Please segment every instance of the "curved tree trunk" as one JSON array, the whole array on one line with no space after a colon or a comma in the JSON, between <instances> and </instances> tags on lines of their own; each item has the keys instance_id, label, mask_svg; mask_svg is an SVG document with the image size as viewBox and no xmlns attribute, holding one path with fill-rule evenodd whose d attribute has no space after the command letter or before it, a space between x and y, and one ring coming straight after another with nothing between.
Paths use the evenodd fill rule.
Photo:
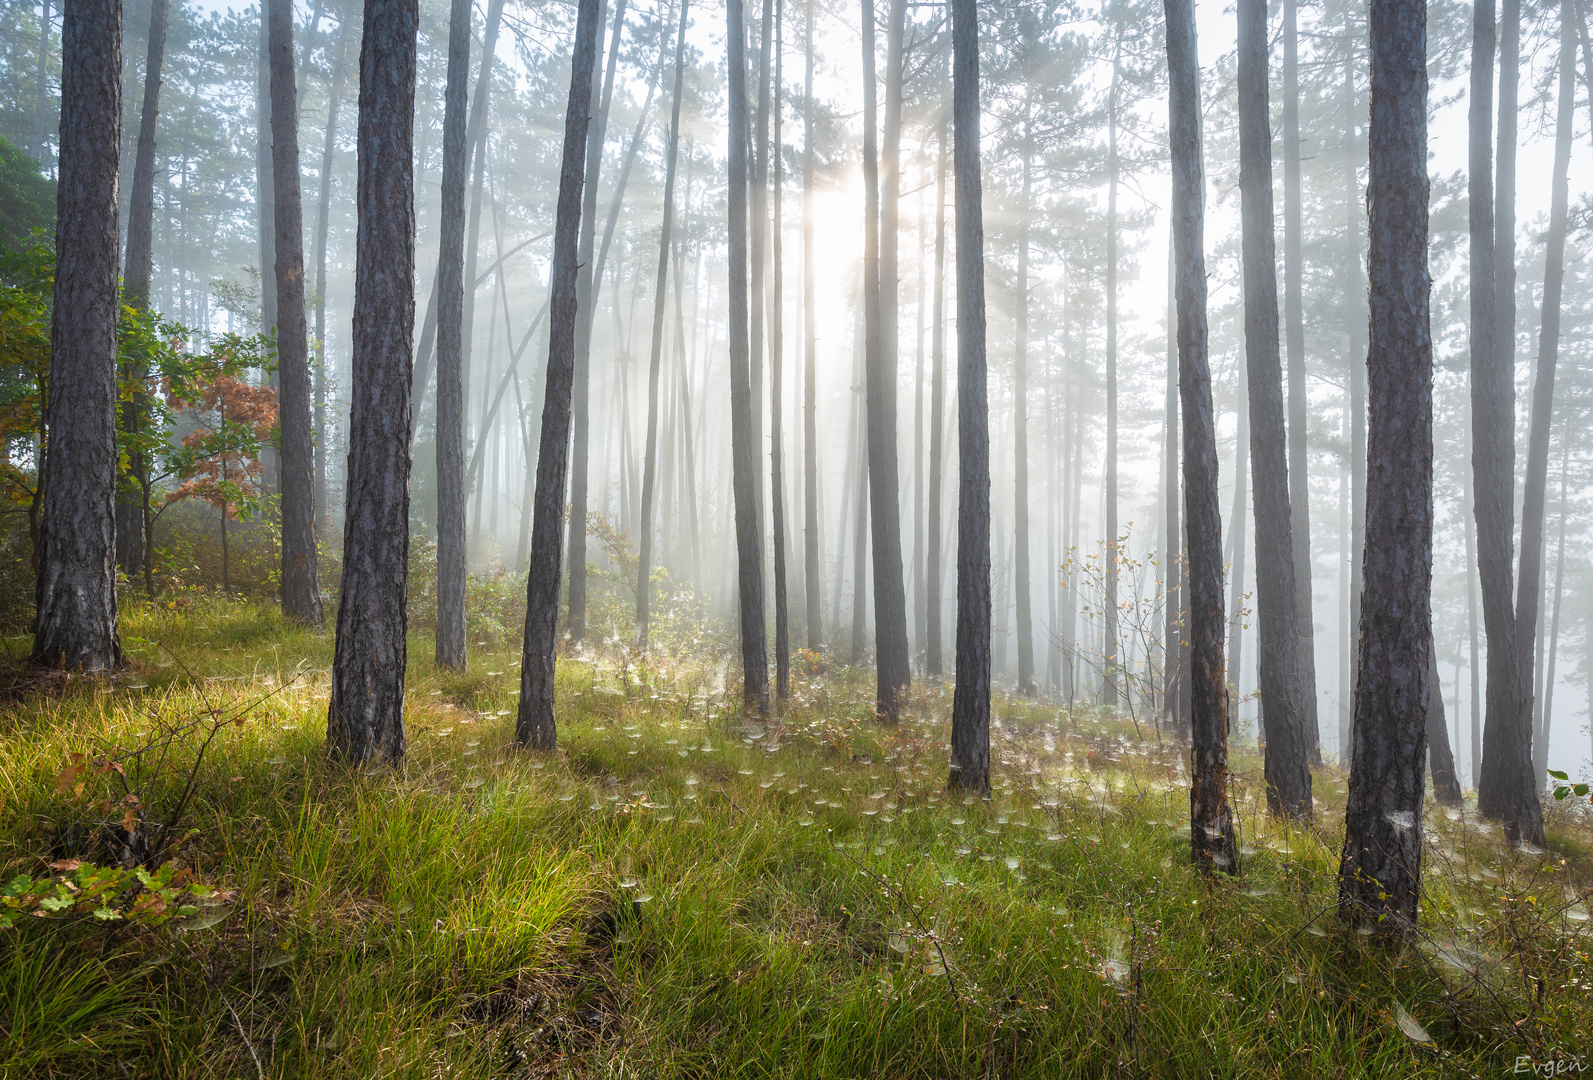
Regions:
<instances>
[{"instance_id":1,"label":"curved tree trunk","mask_svg":"<svg viewBox=\"0 0 1593 1080\"><path fill-rule=\"evenodd\" d=\"M62 82L56 232L56 270L51 331L50 394L46 407L48 438L41 478L42 514L32 658L35 663L69 671L104 671L120 665L115 582L115 546L118 265L117 189L120 147L122 10L120 0L81 0L65 9L62 32Z\"/></svg>"},{"instance_id":2,"label":"curved tree trunk","mask_svg":"<svg viewBox=\"0 0 1593 1080\"><path fill-rule=\"evenodd\" d=\"M658 410L668 266L671 250L684 69L684 47L688 4L682 0L675 53L675 71L669 135L666 154L663 216L661 225L658 267L655 286L649 369L647 427L642 494L639 562L636 617L637 646L647 648L654 523L654 505L657 468Z\"/></svg>"},{"instance_id":3,"label":"curved tree trunk","mask_svg":"<svg viewBox=\"0 0 1593 1080\"><path fill-rule=\"evenodd\" d=\"M1170 216L1173 231L1188 558L1189 625L1186 630L1191 643L1191 739L1192 745L1191 860L1205 872L1218 869L1237 874L1238 860L1232 816L1228 801L1228 702L1223 656L1224 607L1217 455L1207 344L1207 288L1203 245L1204 203L1199 65L1192 0L1164 0L1169 78L1169 126L1172 160L1172 198Z\"/></svg>"},{"instance_id":4,"label":"curved tree trunk","mask_svg":"<svg viewBox=\"0 0 1593 1080\"><path fill-rule=\"evenodd\" d=\"M1289 479L1279 338L1267 79L1268 71L1266 0L1239 0L1237 65L1243 246L1244 331L1251 432L1251 461L1259 633L1258 665L1265 744L1264 764L1269 812L1305 822L1311 818L1310 734L1301 704L1308 684L1301 649L1302 629L1297 619Z\"/></svg>"},{"instance_id":5,"label":"curved tree trunk","mask_svg":"<svg viewBox=\"0 0 1593 1080\"><path fill-rule=\"evenodd\" d=\"M1432 431L1432 351L1429 324L1426 4L1421 0L1371 0L1371 101L1368 187L1370 296L1368 487L1362 627L1345 840L1339 874L1340 917L1391 933L1407 931L1416 923L1420 884L1424 778L1431 685Z\"/></svg>"},{"instance_id":6,"label":"curved tree trunk","mask_svg":"<svg viewBox=\"0 0 1593 1080\"><path fill-rule=\"evenodd\" d=\"M314 461L304 277L302 212L291 0L266 0L269 10L276 277L278 304L278 367L281 444L280 467L282 548L281 553L281 598L284 615L304 625L319 628L324 620L318 585L318 555L315 530Z\"/></svg>"},{"instance_id":7,"label":"curved tree trunk","mask_svg":"<svg viewBox=\"0 0 1593 1080\"><path fill-rule=\"evenodd\" d=\"M769 706L768 677L760 534L756 497L757 449L754 440L753 412L756 402L752 394L748 351L747 148L746 36L742 0L727 0L727 53L729 100L728 151L728 347L731 384L732 476L744 705L765 714Z\"/></svg>"},{"instance_id":8,"label":"curved tree trunk","mask_svg":"<svg viewBox=\"0 0 1593 1080\"><path fill-rule=\"evenodd\" d=\"M133 308L147 310L151 278L154 174L161 77L169 0L152 0L145 78L128 218L126 258L123 273L123 300ZM148 498L148 463L136 449L130 453L126 475L117 492L116 527L117 564L131 581L144 567L145 506ZM147 404L143 393L136 393L121 405L122 429L130 434L142 431ZM124 377L142 382L147 374L141 365L125 365Z\"/></svg>"},{"instance_id":9,"label":"curved tree trunk","mask_svg":"<svg viewBox=\"0 0 1593 1080\"><path fill-rule=\"evenodd\" d=\"M436 435L438 566L435 659L438 666L462 671L467 664L465 592L467 569L466 527L465 522L463 340L465 194L468 150L466 109L471 35L471 0L451 0L445 96L438 267L436 272L437 318L437 384Z\"/></svg>"},{"instance_id":10,"label":"curved tree trunk","mask_svg":"<svg viewBox=\"0 0 1593 1080\"><path fill-rule=\"evenodd\" d=\"M331 752L358 765L372 760L399 761L406 751L403 705L407 651L406 594L409 542L410 407L414 310L413 126L418 22L418 0L365 0L360 69L358 157L358 234L353 332L352 379L344 559L327 738Z\"/></svg>"},{"instance_id":11,"label":"curved tree trunk","mask_svg":"<svg viewBox=\"0 0 1593 1080\"><path fill-rule=\"evenodd\" d=\"M954 150L956 184L959 470L956 665L952 719L950 788L980 793L990 791L990 756L989 733L991 678L990 490L979 90L979 50L977 8L974 0L950 0L952 21Z\"/></svg>"},{"instance_id":12,"label":"curved tree trunk","mask_svg":"<svg viewBox=\"0 0 1593 1080\"><path fill-rule=\"evenodd\" d=\"M516 737L519 743L545 752L555 748L557 733L553 709L560 581L561 532L566 475L569 462L575 346L578 320L577 258L595 55L601 27L600 0L581 0L578 11L564 136L550 280L550 328L546 386L537 469Z\"/></svg>"}]
</instances>

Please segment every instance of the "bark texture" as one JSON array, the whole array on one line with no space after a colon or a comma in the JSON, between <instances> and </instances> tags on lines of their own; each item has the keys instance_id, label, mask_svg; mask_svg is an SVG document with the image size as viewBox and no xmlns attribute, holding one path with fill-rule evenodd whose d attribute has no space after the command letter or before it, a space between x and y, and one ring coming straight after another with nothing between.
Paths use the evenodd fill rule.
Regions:
<instances>
[{"instance_id":1,"label":"bark texture","mask_svg":"<svg viewBox=\"0 0 1593 1080\"><path fill-rule=\"evenodd\" d=\"M952 724L950 787L983 794L990 792L989 732L991 677L990 489L979 93L979 48L977 10L974 0L950 0L953 50L953 102L956 242L957 262L959 480L956 661Z\"/></svg>"},{"instance_id":2,"label":"bark texture","mask_svg":"<svg viewBox=\"0 0 1593 1080\"><path fill-rule=\"evenodd\" d=\"M358 219L344 559L328 725L328 744L333 754L355 763L402 760L406 749L403 704L407 650L406 596L409 540L410 421L414 303L413 124L418 24L418 0L365 0L360 67L357 188Z\"/></svg>"},{"instance_id":3,"label":"bark texture","mask_svg":"<svg viewBox=\"0 0 1593 1080\"><path fill-rule=\"evenodd\" d=\"M115 545L118 268L118 150L120 146L122 10L120 0L83 0L65 7L62 30L62 80L56 228L56 271L51 332L50 394L46 409L47 441L45 447L33 662L58 669L89 672L110 670L120 664L115 583Z\"/></svg>"},{"instance_id":4,"label":"bark texture","mask_svg":"<svg viewBox=\"0 0 1593 1080\"><path fill-rule=\"evenodd\" d=\"M319 591L315 512L314 459L303 250L301 182L291 0L267 0L270 41L275 275L278 307L277 342L281 447L279 476L281 492L281 599L284 615L301 624L319 629L324 619Z\"/></svg>"},{"instance_id":5,"label":"bark texture","mask_svg":"<svg viewBox=\"0 0 1593 1080\"><path fill-rule=\"evenodd\" d=\"M769 694L761 545L756 489L757 463L754 424L756 401L752 394L748 339L748 209L747 205L748 139L745 27L742 0L727 0L727 60L729 72L728 187L728 345L731 386L732 475L744 705L763 714L769 709Z\"/></svg>"},{"instance_id":6,"label":"bark texture","mask_svg":"<svg viewBox=\"0 0 1593 1080\"><path fill-rule=\"evenodd\" d=\"M550 278L549 352L538 458L521 675L521 691L516 728L517 742L545 752L555 748L557 735L554 713L555 656L558 637L561 537L565 487L569 458L577 320L577 259L595 54L601 26L600 0L581 0L578 10L563 146Z\"/></svg>"},{"instance_id":7,"label":"bark texture","mask_svg":"<svg viewBox=\"0 0 1593 1080\"><path fill-rule=\"evenodd\" d=\"M1189 614L1192 770L1191 807L1191 860L1204 871L1238 872L1238 857L1232 813L1228 801L1228 696L1223 657L1224 626L1223 569L1216 444L1208 354L1207 291L1204 253L1204 182L1199 68L1193 0L1164 0L1169 78L1169 126L1172 161L1171 223L1173 232L1187 533Z\"/></svg>"},{"instance_id":8,"label":"bark texture","mask_svg":"<svg viewBox=\"0 0 1593 1080\"><path fill-rule=\"evenodd\" d=\"M1369 354L1368 476L1360 651L1345 840L1339 874L1340 915L1390 933L1414 927L1419 896L1423 800L1431 669L1432 415L1432 346L1429 328L1426 7L1422 0L1371 0L1371 107L1369 137Z\"/></svg>"},{"instance_id":9,"label":"bark texture","mask_svg":"<svg viewBox=\"0 0 1593 1080\"><path fill-rule=\"evenodd\" d=\"M437 666L463 670L468 663L465 599L467 560L465 515L463 341L465 198L468 167L467 96L471 34L471 5L469 0L451 0L448 62L445 89L438 268L436 273L437 345L436 451L438 516L438 587L435 656Z\"/></svg>"},{"instance_id":10,"label":"bark texture","mask_svg":"<svg viewBox=\"0 0 1593 1080\"><path fill-rule=\"evenodd\" d=\"M1269 110L1266 0L1238 0L1238 90L1244 298L1244 330L1250 421L1259 647L1259 682L1265 743L1264 764L1269 812L1303 822L1312 817L1310 755L1312 744L1302 705L1309 683L1301 651L1302 628L1297 620L1294 551L1279 339Z\"/></svg>"}]
</instances>

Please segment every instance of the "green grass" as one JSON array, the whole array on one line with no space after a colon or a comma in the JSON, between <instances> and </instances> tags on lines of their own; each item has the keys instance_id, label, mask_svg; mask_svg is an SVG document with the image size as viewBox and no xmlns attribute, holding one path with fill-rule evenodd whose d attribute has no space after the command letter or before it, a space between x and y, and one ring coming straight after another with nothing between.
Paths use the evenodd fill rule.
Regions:
<instances>
[{"instance_id":1,"label":"green grass","mask_svg":"<svg viewBox=\"0 0 1593 1080\"><path fill-rule=\"evenodd\" d=\"M158 722L263 699L219 738L202 770L181 858L234 895L196 919L145 930L27 919L0 939L0 1076L256 1077L263 1076L920 1077L1501 1075L1521 1056L1593 1062L1586 820L1557 809L1549 854L1508 852L1494 832L1430 806L1422 941L1391 944L1344 929L1332 911L1344 778L1329 769L1317 778L1318 827L1291 829L1266 820L1257 758L1238 748L1235 793L1245 854L1240 878L1206 882L1187 867L1187 795L1177 746L1085 710L999 700L994 799L987 803L945 794L947 695L923 689L898 731L868 720L869 676L844 670L796 684L798 699L776 727L745 723L726 694L726 660L621 664L614 656L560 662L558 754L539 758L512 744L518 658L506 649L477 649L468 675L435 672L428 638L411 641L408 760L400 770L355 773L324 758L329 637L292 629L266 608L212 601L179 612L137 608L123 617L135 665L114 683L76 679L15 693L0 710L0 871L39 873L68 814L54 780L69 752L107 741L129 746ZM1418 1043L1395 1022L1401 1009L1431 1035Z\"/></svg>"}]
</instances>

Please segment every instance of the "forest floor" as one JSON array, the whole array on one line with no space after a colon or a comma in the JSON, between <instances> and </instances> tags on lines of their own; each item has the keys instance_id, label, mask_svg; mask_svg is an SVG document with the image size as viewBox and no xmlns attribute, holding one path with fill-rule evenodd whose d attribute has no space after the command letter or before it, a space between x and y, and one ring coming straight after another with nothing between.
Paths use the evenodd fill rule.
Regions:
<instances>
[{"instance_id":1,"label":"forest floor","mask_svg":"<svg viewBox=\"0 0 1593 1080\"><path fill-rule=\"evenodd\" d=\"M323 746L332 637L295 630L263 606L209 601L178 612L143 607L123 613L130 669L113 680L35 679L0 700L0 869L6 879L95 853L68 755L168 744L124 761L148 815L169 813L186 782L193 738L216 728L182 823L177 857L219 892L158 927L77 917L23 918L0 934L0 1077L903 1077L1484 1076L1593 1067L1592 829L1586 814L1553 805L1549 852L1511 851L1471 811L1429 807L1420 934L1398 943L1346 930L1333 909L1345 778L1330 768L1317 775L1317 825L1299 829L1268 820L1255 750L1236 746L1234 792L1243 846L1241 875L1207 882L1190 869L1184 755L1148 725L1104 719L1098 710L998 699L993 743L995 795L988 803L945 793L948 692L919 688L899 729L870 720L871 675L842 669L800 680L779 723L745 723L726 692L724 660L636 662L612 654L560 661L558 753L537 757L513 745L519 660L510 646L476 648L468 675L435 671L428 637L411 641L406 763L359 773L327 760ZM8 639L7 683L21 678L25 640Z\"/></svg>"}]
</instances>

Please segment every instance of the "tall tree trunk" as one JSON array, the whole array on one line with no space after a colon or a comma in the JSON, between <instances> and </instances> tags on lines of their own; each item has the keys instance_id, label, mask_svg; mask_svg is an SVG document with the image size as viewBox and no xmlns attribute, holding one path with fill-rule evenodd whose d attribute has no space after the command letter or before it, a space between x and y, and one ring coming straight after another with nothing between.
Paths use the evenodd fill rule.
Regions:
<instances>
[{"instance_id":1,"label":"tall tree trunk","mask_svg":"<svg viewBox=\"0 0 1593 1080\"><path fill-rule=\"evenodd\" d=\"M1303 822L1312 817L1310 761L1312 738L1302 703L1312 685L1301 654L1302 628L1297 617L1289 477L1279 343L1269 115L1266 0L1239 0L1237 65L1242 213L1245 347L1251 427L1251 456L1259 634L1258 666L1265 745L1264 765L1269 812Z\"/></svg>"},{"instance_id":2,"label":"tall tree trunk","mask_svg":"<svg viewBox=\"0 0 1593 1080\"><path fill-rule=\"evenodd\" d=\"M578 8L563 146L551 270L549 354L538 459L516 740L541 752L554 750L557 735L553 709L560 582L561 533L566 475L569 459L578 310L577 261L595 56L602 20L599 0L581 0ZM572 524L571 533L583 531Z\"/></svg>"},{"instance_id":3,"label":"tall tree trunk","mask_svg":"<svg viewBox=\"0 0 1593 1080\"><path fill-rule=\"evenodd\" d=\"M1029 544L1028 429L1027 425L1030 219L1032 195L1032 161L1034 149L1030 100L1026 99L1024 105L1024 124L1016 289L1014 298L1016 318L1013 368L1014 388L1014 504L1015 615L1016 619L1019 692L1028 697L1035 697Z\"/></svg>"},{"instance_id":4,"label":"tall tree trunk","mask_svg":"<svg viewBox=\"0 0 1593 1080\"><path fill-rule=\"evenodd\" d=\"M437 666L463 671L467 664L465 593L467 565L465 516L463 342L465 191L468 165L467 108L472 5L469 0L451 0L443 128L443 151L438 264L436 274L437 310L437 379L436 438L438 563L435 659Z\"/></svg>"},{"instance_id":5,"label":"tall tree trunk","mask_svg":"<svg viewBox=\"0 0 1593 1080\"><path fill-rule=\"evenodd\" d=\"M1243 696L1242 691L1244 630L1248 624L1244 616L1247 549L1247 508L1249 504L1249 455L1251 445L1248 386L1240 386L1237 393L1237 418L1233 509L1229 519L1232 523L1223 565L1231 567L1229 584L1227 669L1231 692L1229 705L1232 723L1237 727ZM1248 382L1247 375L1240 378Z\"/></svg>"},{"instance_id":6,"label":"tall tree trunk","mask_svg":"<svg viewBox=\"0 0 1593 1080\"><path fill-rule=\"evenodd\" d=\"M496 39L501 21L504 0L489 0L483 39L482 60L471 102L466 139L469 158L466 172L474 172L470 222L467 228L465 279L467 284L461 334L462 346L468 356L470 327L472 323L474 290L482 280L476 274L479 213L484 174L484 149L492 72L495 62ZM438 281L434 277L422 325L416 360L413 399L413 414L418 418L430 380L437 321Z\"/></svg>"},{"instance_id":7,"label":"tall tree trunk","mask_svg":"<svg viewBox=\"0 0 1593 1080\"><path fill-rule=\"evenodd\" d=\"M1522 511L1521 544L1515 617L1520 661L1519 683L1530 690L1534 686L1544 562L1546 489L1564 279L1568 207L1568 172L1574 128L1576 37L1570 11L1571 0L1562 0L1558 100L1549 230L1547 234L1539 348L1533 382ZM1549 748L1541 737L1533 755L1534 789L1542 786ZM1531 724L1531 697L1523 705Z\"/></svg>"},{"instance_id":8,"label":"tall tree trunk","mask_svg":"<svg viewBox=\"0 0 1593 1080\"><path fill-rule=\"evenodd\" d=\"M1298 32L1295 0L1283 0L1284 87L1283 98L1285 335L1288 370L1288 482L1296 622L1298 633L1299 708L1311 766L1321 765L1321 744L1317 700L1310 518L1310 493L1308 451L1308 395L1305 356L1302 291L1302 215L1298 64ZM1265 35L1265 7L1261 18Z\"/></svg>"},{"instance_id":9,"label":"tall tree trunk","mask_svg":"<svg viewBox=\"0 0 1593 1080\"><path fill-rule=\"evenodd\" d=\"M328 743L334 753L359 765L371 759L398 762L406 752L403 704L407 650L406 588L409 547L410 399L412 380L414 289L413 127L418 25L418 0L365 0L360 68L358 158L358 233L353 331L352 382L343 570L328 724Z\"/></svg>"},{"instance_id":10,"label":"tall tree trunk","mask_svg":"<svg viewBox=\"0 0 1593 1080\"><path fill-rule=\"evenodd\" d=\"M1542 844L1542 819L1531 759L1530 696L1522 679L1518 630L1513 609L1514 363L1507 363L1497 339L1498 279L1495 255L1497 233L1489 172L1494 24L1491 0L1475 3L1470 122L1471 344L1472 463L1479 571L1487 646L1486 694L1482 768L1478 788L1480 813L1503 823L1509 841Z\"/></svg>"},{"instance_id":11,"label":"tall tree trunk","mask_svg":"<svg viewBox=\"0 0 1593 1080\"><path fill-rule=\"evenodd\" d=\"M587 598L586 529L588 508L590 351L596 292L593 275L597 197L609 106L611 100L627 0L617 0L599 105L591 120L592 130L586 142L585 185L581 214L577 279L577 314L572 392L573 454L570 471L568 631L571 640L578 643L585 639Z\"/></svg>"},{"instance_id":12,"label":"tall tree trunk","mask_svg":"<svg viewBox=\"0 0 1593 1080\"><path fill-rule=\"evenodd\" d=\"M1539 777L1545 776L1549 761L1550 739L1552 728L1552 708L1556 677L1556 669L1564 579L1567 520L1567 496L1568 464L1570 444L1568 439L1562 454L1559 518L1559 530L1552 612L1549 637L1535 747L1542 747L1535 755L1535 767Z\"/></svg>"},{"instance_id":13,"label":"tall tree trunk","mask_svg":"<svg viewBox=\"0 0 1593 1080\"><path fill-rule=\"evenodd\" d=\"M666 154L666 171L658 266L655 286L649 368L647 426L642 497L636 620L637 645L644 650L647 646L654 523L654 498L657 468L658 404L664 325L668 264L671 251L681 106L684 76L684 41L687 25L687 1L682 0L675 54L675 74L672 98L671 121Z\"/></svg>"},{"instance_id":14,"label":"tall tree trunk","mask_svg":"<svg viewBox=\"0 0 1593 1080\"><path fill-rule=\"evenodd\" d=\"M1468 619L1469 657L1469 690L1471 777L1471 786L1474 791L1480 786L1482 755L1482 697L1477 585L1478 571L1472 489L1467 485L1464 495L1464 526L1467 555L1466 579Z\"/></svg>"},{"instance_id":15,"label":"tall tree trunk","mask_svg":"<svg viewBox=\"0 0 1593 1080\"><path fill-rule=\"evenodd\" d=\"M328 379L326 368L326 280L331 178L336 145L337 124L343 90L348 32L354 21L346 11L339 27L329 98L325 138L320 169L314 255L317 273L315 292L316 325L315 332L317 360L315 399L316 423L316 518L318 530L328 527L327 506L327 464L330 450L326 424L326 398Z\"/></svg>"},{"instance_id":16,"label":"tall tree trunk","mask_svg":"<svg viewBox=\"0 0 1593 1080\"><path fill-rule=\"evenodd\" d=\"M765 714L769 706L767 657L760 532L755 487L758 460L753 415L756 403L751 386L748 355L747 142L746 34L741 0L727 0L727 53L729 104L728 155L728 346L731 386L732 472L744 705Z\"/></svg>"},{"instance_id":17,"label":"tall tree trunk","mask_svg":"<svg viewBox=\"0 0 1593 1080\"><path fill-rule=\"evenodd\" d=\"M1161 572L1165 597L1163 656L1163 715L1172 724L1180 739L1187 739L1185 699L1187 690L1182 678L1181 643L1187 636L1187 619L1182 582L1187 561L1183 549L1180 501L1182 490L1179 480L1178 355L1176 289L1176 255L1173 236L1169 233L1167 326L1168 338L1163 458L1165 530Z\"/></svg>"},{"instance_id":18,"label":"tall tree trunk","mask_svg":"<svg viewBox=\"0 0 1593 1080\"><path fill-rule=\"evenodd\" d=\"M118 271L118 179L121 132L121 78L122 10L120 0L83 0L64 9L62 36L62 106L59 141L54 298L51 330L50 393L46 407L48 437L41 479L42 514L32 658L35 663L68 671L105 671L120 665L115 578L115 509L118 456L116 443Z\"/></svg>"},{"instance_id":19,"label":"tall tree trunk","mask_svg":"<svg viewBox=\"0 0 1593 1080\"><path fill-rule=\"evenodd\" d=\"M937 143L933 323L931 331L931 387L929 457L928 530L926 572L926 673L930 679L939 679L942 672L942 587L944 580L941 525L943 518L942 503L944 484L944 419L946 391L944 314L946 229L947 115L943 112L937 123Z\"/></svg>"},{"instance_id":20,"label":"tall tree trunk","mask_svg":"<svg viewBox=\"0 0 1593 1080\"><path fill-rule=\"evenodd\" d=\"M169 0L152 0L144 85L127 228L126 260L123 275L124 302L139 310L148 310L152 258L154 169L161 79ZM125 476L117 491L116 518L116 562L131 581L143 569L146 553L144 549L144 511L148 498L148 463L136 448L130 452ZM122 430L132 435L143 430L147 402L143 393L137 391L121 405ZM142 363L124 365L124 377L142 384L147 373Z\"/></svg>"},{"instance_id":21,"label":"tall tree trunk","mask_svg":"<svg viewBox=\"0 0 1593 1080\"><path fill-rule=\"evenodd\" d=\"M1192 744L1191 859L1205 871L1238 872L1238 854L1228 795L1227 735L1228 708L1223 651L1224 617L1221 518L1218 497L1218 468L1207 344L1207 292L1204 250L1204 187L1199 70L1193 0L1164 0L1169 79L1169 129L1172 163L1172 197L1170 215L1175 250L1180 394L1182 407L1190 619L1186 631L1191 643L1191 738Z\"/></svg>"},{"instance_id":22,"label":"tall tree trunk","mask_svg":"<svg viewBox=\"0 0 1593 1080\"><path fill-rule=\"evenodd\" d=\"M819 521L817 446L816 325L814 311L815 287L813 229L813 79L814 65L812 0L806 0L804 34L805 73L803 115L803 284L804 488L804 566L807 649L816 652L823 648L821 539Z\"/></svg>"},{"instance_id":23,"label":"tall tree trunk","mask_svg":"<svg viewBox=\"0 0 1593 1080\"><path fill-rule=\"evenodd\" d=\"M1345 840L1339 874L1340 917L1394 934L1415 927L1419 897L1423 830L1422 819L1429 697L1438 688L1431 684L1432 432L1432 351L1429 324L1426 4L1421 0L1371 0L1371 105L1369 136L1369 224L1370 310L1367 526L1359 666Z\"/></svg>"},{"instance_id":24,"label":"tall tree trunk","mask_svg":"<svg viewBox=\"0 0 1593 1080\"><path fill-rule=\"evenodd\" d=\"M1118 149L1118 109L1123 29L1120 11L1113 14L1114 53L1111 83L1108 93L1108 196L1106 220L1105 310L1106 322L1106 433L1104 490L1106 543L1103 670L1102 702L1115 708L1120 702L1117 667L1120 663L1118 604L1119 585L1118 450L1118 392L1117 381L1118 341L1117 308L1118 262L1118 224L1117 203L1121 166Z\"/></svg>"},{"instance_id":25,"label":"tall tree trunk","mask_svg":"<svg viewBox=\"0 0 1593 1080\"><path fill-rule=\"evenodd\" d=\"M956 206L959 474L956 661L951 740L950 787L983 794L990 790L989 728L991 680L990 491L980 129L978 24L975 0L950 0L953 53L954 166L956 179Z\"/></svg>"},{"instance_id":26,"label":"tall tree trunk","mask_svg":"<svg viewBox=\"0 0 1593 1080\"><path fill-rule=\"evenodd\" d=\"M750 233L749 238L750 280L749 309L750 388L753 406L752 421L753 443L759 455L765 442L763 425L765 314L768 298L766 271L766 248L769 228L767 206L769 150L768 143L771 84L771 31L773 16L773 0L763 0L758 28L759 42L757 58L757 102L753 120L749 187ZM761 466L754 476L754 494L760 539L764 534L765 479Z\"/></svg>"},{"instance_id":27,"label":"tall tree trunk","mask_svg":"<svg viewBox=\"0 0 1593 1080\"><path fill-rule=\"evenodd\" d=\"M1349 654L1349 696L1342 707L1352 719L1341 726L1339 751L1341 766L1348 767L1351 754L1351 729L1353 725L1353 690L1357 678L1360 631L1360 600L1362 588L1362 555L1364 547L1366 478L1365 335L1367 327L1360 227L1365 211L1356 162L1355 141L1357 108L1353 75L1358 65L1355 45L1358 35L1352 32L1345 34L1348 45L1343 63L1342 106L1346 118L1345 177L1346 239L1344 255L1350 349L1347 370L1350 422L1350 511L1351 515L1349 585L1350 602L1349 635L1341 645Z\"/></svg>"},{"instance_id":28,"label":"tall tree trunk","mask_svg":"<svg viewBox=\"0 0 1593 1080\"><path fill-rule=\"evenodd\" d=\"M911 681L901 554L896 421L896 356L887 352L881 287L879 171L876 149L875 58L873 0L864 0L863 14L865 235L864 257L865 368L869 505L872 540L877 685L876 708L882 719L894 724L899 716L900 696Z\"/></svg>"},{"instance_id":29,"label":"tall tree trunk","mask_svg":"<svg viewBox=\"0 0 1593 1080\"><path fill-rule=\"evenodd\" d=\"M897 511L888 526L894 537L902 615L899 628L892 627L891 634L900 633L898 664L904 677L895 685L899 690L910 676L911 652L905 593L905 564L902 554L901 487L896 435L900 415L897 406L898 376L900 359L900 217L903 86L905 75L905 28L907 0L887 0L884 97L879 168L879 249L878 270L880 355L889 389L890 458ZM892 581L876 575L876 587L896 588ZM880 626L876 610L876 633Z\"/></svg>"},{"instance_id":30,"label":"tall tree trunk","mask_svg":"<svg viewBox=\"0 0 1593 1080\"><path fill-rule=\"evenodd\" d=\"M257 67L256 200L261 300L261 333L271 334L277 325L277 299L275 274L275 227L273 181L274 167L271 142L271 98L269 53L268 0L262 0ZM265 487L274 486L274 455L268 451L265 457Z\"/></svg>"},{"instance_id":31,"label":"tall tree trunk","mask_svg":"<svg viewBox=\"0 0 1593 1080\"><path fill-rule=\"evenodd\" d=\"M1436 800L1442 805L1456 807L1462 805L1462 793L1455 759L1448 733L1436 645L1430 644L1428 711L1426 721L1426 733L1432 781Z\"/></svg>"},{"instance_id":32,"label":"tall tree trunk","mask_svg":"<svg viewBox=\"0 0 1593 1080\"><path fill-rule=\"evenodd\" d=\"M319 591L313 472L314 458L304 279L302 209L291 0L266 0L269 12L272 107L272 140L278 330L277 342L281 444L280 463L281 505L281 599L284 615L301 624L318 629L324 621Z\"/></svg>"},{"instance_id":33,"label":"tall tree trunk","mask_svg":"<svg viewBox=\"0 0 1593 1080\"><path fill-rule=\"evenodd\" d=\"M783 157L781 145L781 94L783 74L782 8L777 3L774 16L775 53L773 101L773 142L774 176L772 187L772 287L770 297L771 475L772 523L773 532L776 636L776 686L778 700L785 701L789 695L790 643L787 596L786 535L784 512L783 419L783 315L782 212Z\"/></svg>"},{"instance_id":34,"label":"tall tree trunk","mask_svg":"<svg viewBox=\"0 0 1593 1080\"><path fill-rule=\"evenodd\" d=\"M863 384L865 380L863 317L860 303L854 333L854 354L852 440L853 453L849 462L848 474L854 483L855 497L852 502L853 538L853 596L850 659L854 665L861 664L865 657L866 644L868 569L867 563L869 518L868 513L868 491L869 483L867 450L868 433Z\"/></svg>"}]
</instances>

